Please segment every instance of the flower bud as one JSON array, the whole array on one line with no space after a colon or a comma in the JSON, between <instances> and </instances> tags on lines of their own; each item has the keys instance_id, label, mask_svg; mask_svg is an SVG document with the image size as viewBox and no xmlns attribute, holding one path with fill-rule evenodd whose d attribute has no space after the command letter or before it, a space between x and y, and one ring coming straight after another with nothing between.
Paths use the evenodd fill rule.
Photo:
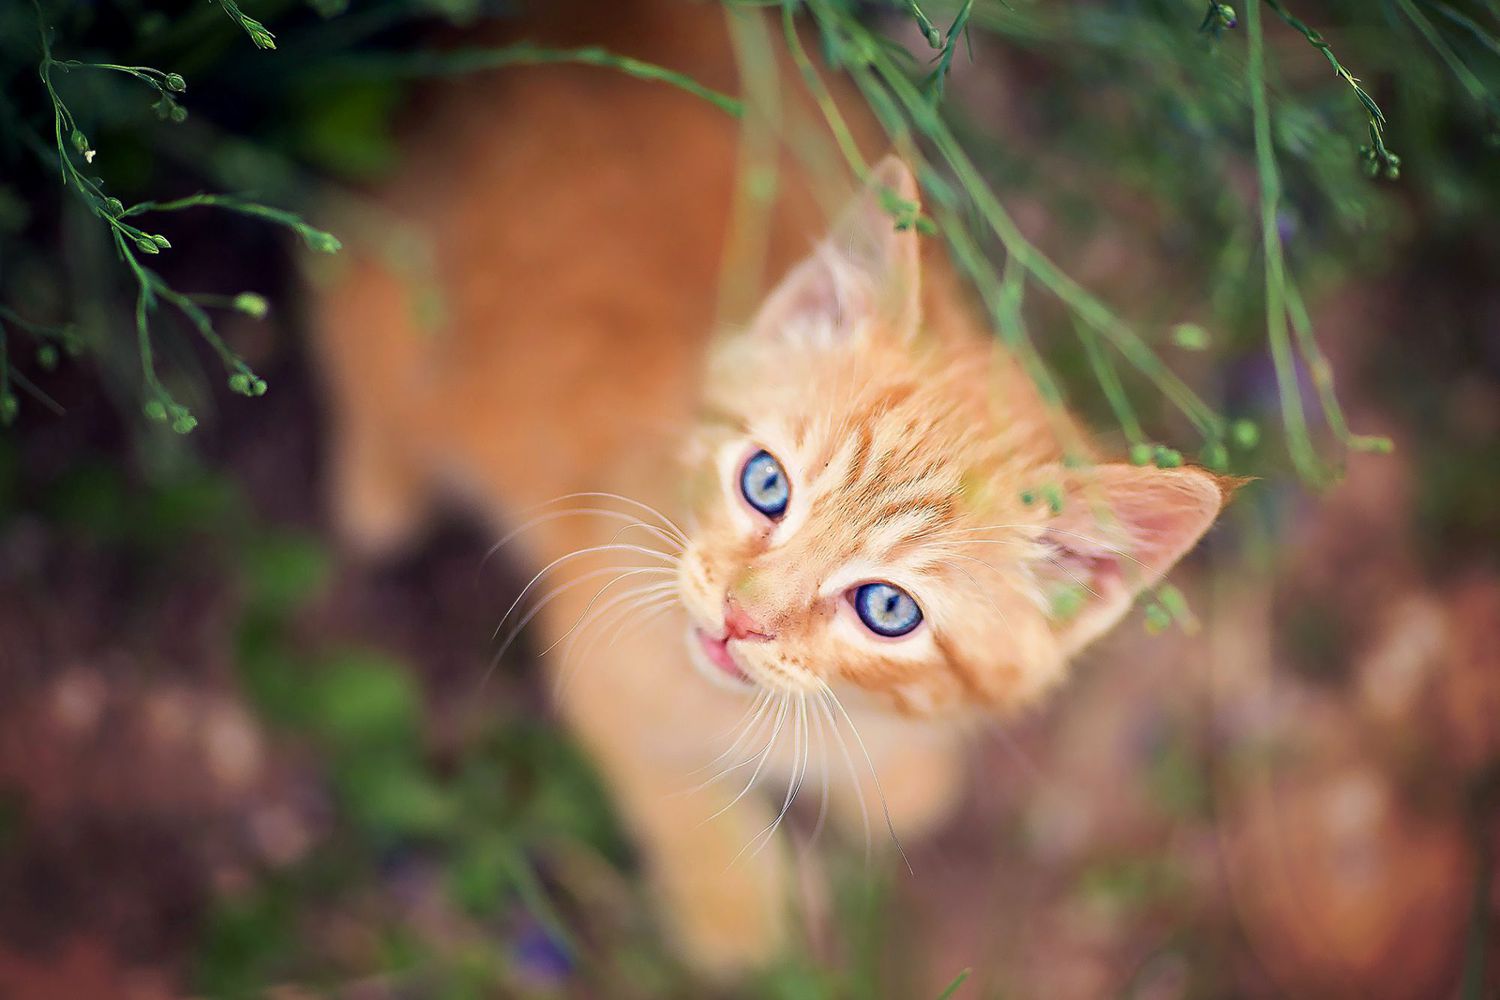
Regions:
<instances>
[{"instance_id":1,"label":"flower bud","mask_svg":"<svg viewBox=\"0 0 1500 1000\"><path fill-rule=\"evenodd\" d=\"M257 319L262 319L268 314L269 302L261 295L251 292L244 292L235 296L232 302L232 307L236 310Z\"/></svg>"}]
</instances>

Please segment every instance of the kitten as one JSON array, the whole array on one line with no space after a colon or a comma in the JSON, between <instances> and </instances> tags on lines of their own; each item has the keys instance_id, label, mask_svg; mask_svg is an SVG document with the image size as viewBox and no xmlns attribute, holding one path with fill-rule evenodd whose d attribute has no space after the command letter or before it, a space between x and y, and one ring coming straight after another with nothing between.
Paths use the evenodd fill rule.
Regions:
<instances>
[{"instance_id":1,"label":"kitten","mask_svg":"<svg viewBox=\"0 0 1500 1000\"><path fill-rule=\"evenodd\" d=\"M409 535L439 492L462 494L498 526L525 525L514 539L540 573L515 611L540 607L541 645L560 666L558 709L596 761L659 889L666 924L691 961L709 972L732 972L772 958L787 935L788 871L774 828L799 793L857 837L915 836L943 819L959 793L965 720L1024 707L1061 679L1067 658L1110 627L1206 531L1225 499L1219 480L1203 470L1064 465L1053 414L975 316L932 242L895 225L880 196L919 199L910 170L887 158L809 254L820 220L806 175L787 168L769 243L771 264L787 270L748 322L715 335L715 283L729 223L738 126L713 107L675 91L581 67L518 70L452 87L429 105L384 203L431 241L444 319L428 327L418 320L424 289L368 245L321 297L320 346L333 406L335 508L350 539L367 549L387 548ZM713 5L595 7L589 38L733 90L732 59ZM542 37L570 42L565 26Z\"/></svg>"}]
</instances>

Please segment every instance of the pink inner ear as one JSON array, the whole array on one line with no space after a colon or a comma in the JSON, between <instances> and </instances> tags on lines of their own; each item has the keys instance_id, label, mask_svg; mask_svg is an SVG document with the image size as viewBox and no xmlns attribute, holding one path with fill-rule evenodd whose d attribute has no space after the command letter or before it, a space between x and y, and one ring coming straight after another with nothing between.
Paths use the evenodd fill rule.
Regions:
<instances>
[{"instance_id":1,"label":"pink inner ear","mask_svg":"<svg viewBox=\"0 0 1500 1000\"><path fill-rule=\"evenodd\" d=\"M794 268L770 295L753 325L758 333L774 335L811 330L850 333L865 320L884 322L904 334L914 331L918 317L919 275L917 239L914 229L895 230L895 222L881 205L881 190L887 186L908 200L916 200L915 180L901 161L889 157L872 174L870 184L843 212L822 244L805 260Z\"/></svg>"},{"instance_id":2,"label":"pink inner ear","mask_svg":"<svg viewBox=\"0 0 1500 1000\"><path fill-rule=\"evenodd\" d=\"M1066 647L1076 649L1104 632L1124 614L1137 592L1156 583L1202 535L1220 509L1223 494L1210 474L1194 469L1167 470L1120 465L1102 465L1081 473L1058 470L1065 487L1064 508L1045 527L1044 539L1053 552L1037 570L1045 585L1052 588L1082 586L1088 591L1078 612L1059 624Z\"/></svg>"}]
</instances>

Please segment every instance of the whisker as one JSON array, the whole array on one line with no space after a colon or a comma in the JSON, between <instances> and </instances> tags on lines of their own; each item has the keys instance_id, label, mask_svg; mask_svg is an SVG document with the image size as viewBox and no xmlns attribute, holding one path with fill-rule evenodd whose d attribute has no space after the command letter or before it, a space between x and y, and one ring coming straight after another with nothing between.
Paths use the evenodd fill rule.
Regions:
<instances>
[{"instance_id":1,"label":"whisker","mask_svg":"<svg viewBox=\"0 0 1500 1000\"><path fill-rule=\"evenodd\" d=\"M627 551L652 556L663 560L675 567L676 559L668 554L637 545L621 543L610 544L591 546L568 553L553 560L534 575L507 609L495 631L493 638L498 637L501 628L510 615L540 579L557 566L571 559L590 554L607 551Z\"/></svg>"},{"instance_id":2,"label":"whisker","mask_svg":"<svg viewBox=\"0 0 1500 1000\"><path fill-rule=\"evenodd\" d=\"M801 785L801 776L805 771L799 772L799 764L805 763L806 732L807 726L805 694L797 693L797 711L794 716L793 737L793 765L788 777L787 791L781 808L775 819L743 846L730 862L731 868L745 852L753 847L752 856L759 853L770 842L800 791Z\"/></svg>"},{"instance_id":3,"label":"whisker","mask_svg":"<svg viewBox=\"0 0 1500 1000\"><path fill-rule=\"evenodd\" d=\"M539 655L544 656L566 639L588 618L596 603L609 588L623 579L641 574L641 570L632 570L614 578L596 592L573 625L557 639L544 649ZM631 594L644 593L650 594L669 593L677 588L675 578L650 584L644 588L633 588L626 592Z\"/></svg>"},{"instance_id":4,"label":"whisker","mask_svg":"<svg viewBox=\"0 0 1500 1000\"><path fill-rule=\"evenodd\" d=\"M823 830L829 806L829 771L828 742L823 723L823 715L813 712L812 717L818 736L821 779L821 793L819 810L809 843L816 843Z\"/></svg>"},{"instance_id":5,"label":"whisker","mask_svg":"<svg viewBox=\"0 0 1500 1000\"><path fill-rule=\"evenodd\" d=\"M659 527L645 522L630 514L598 507L580 507L538 514L510 531L488 549L480 565L481 570L486 562L505 546L524 533L545 523L573 516L596 516L627 522L627 527L641 527L681 551L684 546L682 541ZM543 504L530 510L538 510L549 505Z\"/></svg>"},{"instance_id":6,"label":"whisker","mask_svg":"<svg viewBox=\"0 0 1500 1000\"><path fill-rule=\"evenodd\" d=\"M695 775L712 768L737 751L746 738L751 727L757 726L759 717L764 714L772 703L771 690L762 687L746 711L735 724L724 731L715 740L722 739L734 733L740 734L729 747L710 761L692 770L689 775Z\"/></svg>"},{"instance_id":7,"label":"whisker","mask_svg":"<svg viewBox=\"0 0 1500 1000\"><path fill-rule=\"evenodd\" d=\"M601 593L620 580L630 576L645 573L659 573L671 575L672 571L662 568L651 567L622 570L618 567L607 567L583 573L579 578L560 585L550 591L514 625L491 659L490 663L480 682L481 690L503 659L504 655L530 622L553 601L567 592L586 583L591 579L610 573L620 573L601 589ZM670 579L657 586L676 586ZM496 635L504 624L503 618L496 630Z\"/></svg>"},{"instance_id":8,"label":"whisker","mask_svg":"<svg viewBox=\"0 0 1500 1000\"><path fill-rule=\"evenodd\" d=\"M584 661L605 635L604 631L612 621L611 614L628 623L630 613L643 614L648 611L656 612L672 607L676 602L674 586L667 590L641 588L616 595L595 611L592 617L573 634L565 651L563 661L559 669L554 691L556 697L562 699L575 672L574 663ZM588 630L595 626L599 627L582 647L576 645Z\"/></svg>"},{"instance_id":9,"label":"whisker","mask_svg":"<svg viewBox=\"0 0 1500 1000\"><path fill-rule=\"evenodd\" d=\"M689 544L689 539L679 526L666 515L654 507L639 500L615 493L600 491L581 491L560 496L549 502L560 502L564 500L590 498L606 498L629 504L650 514L660 520L665 528L674 534L685 545Z\"/></svg>"},{"instance_id":10,"label":"whisker","mask_svg":"<svg viewBox=\"0 0 1500 1000\"><path fill-rule=\"evenodd\" d=\"M628 626L633 626L639 630L665 612L677 606L676 588L675 584L665 591L652 595L638 605L633 605L628 609L636 613L633 620L629 613L619 616L613 630L603 642L606 647L611 646L621 638Z\"/></svg>"},{"instance_id":11,"label":"whisker","mask_svg":"<svg viewBox=\"0 0 1500 1000\"><path fill-rule=\"evenodd\" d=\"M857 728L854 724L852 718L827 683L822 681L823 690L828 693L834 706L838 709L847 723L868 765L877 794L881 801L883 811L890 836L909 872L914 874L908 857L897 835L890 814L889 808L872 759Z\"/></svg>"},{"instance_id":12,"label":"whisker","mask_svg":"<svg viewBox=\"0 0 1500 1000\"><path fill-rule=\"evenodd\" d=\"M830 731L838 742L841 754L845 762L852 789L859 803L865 847L866 865L870 863L873 848L871 826L862 785L847 744L827 703L827 695L820 690L817 705L830 727Z\"/></svg>"},{"instance_id":13,"label":"whisker","mask_svg":"<svg viewBox=\"0 0 1500 1000\"><path fill-rule=\"evenodd\" d=\"M632 576L662 574L671 576L673 572L664 568L647 567L641 568L605 567L582 574L577 578L559 585L546 593L511 629L495 657L499 658L533 618L554 600L566 593L600 576L612 573L618 574L595 594L595 599L615 583ZM670 579L661 582L656 586L674 586L674 582Z\"/></svg>"},{"instance_id":14,"label":"whisker","mask_svg":"<svg viewBox=\"0 0 1500 1000\"><path fill-rule=\"evenodd\" d=\"M752 775L742 790L729 802L704 820L705 824L717 818L734 806L751 790L770 756L779 736L790 706L790 695L785 693L781 695L780 708L776 723Z\"/></svg>"}]
</instances>

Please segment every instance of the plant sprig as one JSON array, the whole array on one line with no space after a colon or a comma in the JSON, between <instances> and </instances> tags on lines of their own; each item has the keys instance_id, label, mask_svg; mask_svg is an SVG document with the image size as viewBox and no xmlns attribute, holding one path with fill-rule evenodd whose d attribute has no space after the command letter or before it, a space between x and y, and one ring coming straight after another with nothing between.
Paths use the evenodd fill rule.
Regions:
<instances>
[{"instance_id":1,"label":"plant sprig","mask_svg":"<svg viewBox=\"0 0 1500 1000\"><path fill-rule=\"evenodd\" d=\"M1389 150L1385 143L1386 117L1379 106L1357 78L1338 59L1322 35L1290 12L1280 0L1262 0L1283 21L1303 36L1307 42L1320 52L1332 68L1336 75L1350 86L1366 114L1370 144L1361 148L1361 154L1365 160L1367 173L1372 177L1382 175L1391 180L1398 179L1400 171L1400 157Z\"/></svg>"},{"instance_id":2,"label":"plant sprig","mask_svg":"<svg viewBox=\"0 0 1500 1000\"><path fill-rule=\"evenodd\" d=\"M1332 369L1316 343L1309 317L1294 284L1286 273L1285 252L1277 219L1282 191L1272 138L1264 37L1258 5L1252 3L1247 10L1248 47L1247 82L1250 98L1259 192L1264 270L1264 300L1267 334L1277 379L1280 404L1290 457L1299 473L1310 482L1323 484L1332 478L1312 442L1303 408L1297 361L1291 337L1294 332L1301 357L1311 373L1325 418L1341 442L1351 450L1388 452L1392 444L1385 438L1351 434L1334 391ZM1274 10L1275 0L1266 0Z\"/></svg>"},{"instance_id":3,"label":"plant sprig","mask_svg":"<svg viewBox=\"0 0 1500 1000\"><path fill-rule=\"evenodd\" d=\"M91 164L97 155L55 85L54 71L85 68L125 74L156 89L171 113L162 115L178 122L186 115L171 96L187 89L182 76L149 67L57 59L53 53L51 34L39 0L34 0L42 50L37 72L51 106L56 163L61 183L98 219L107 226L117 255L136 285L134 316L137 349L146 396L143 409L149 418L169 424L178 433L189 433L198 423L188 408L175 399L156 371L151 315L162 304L172 307L219 357L226 370L231 390L246 396L264 395L267 384L224 342L205 306L223 306L257 317L265 315L266 301L250 292L229 298L192 296L173 287L157 271L144 265L139 255L155 256L173 248L167 237L127 221L147 213L179 211L196 207L211 207L257 218L291 229L314 251L333 254L342 246L335 236L311 225L294 213L233 195L202 193L166 202L145 201L126 207L119 199L107 194L101 181L80 171L75 156ZM0 401L0 416L14 416L15 402L8 389L11 379L20 382L0 339ZM0 314L21 326L12 311ZM222 0L226 10L239 11L229 0ZM23 325L33 333L45 328Z\"/></svg>"},{"instance_id":4,"label":"plant sprig","mask_svg":"<svg viewBox=\"0 0 1500 1000\"><path fill-rule=\"evenodd\" d=\"M276 49L274 34L269 31L263 23L245 14L234 0L214 0L224 11L227 16L244 30L256 47L266 51Z\"/></svg>"}]
</instances>

